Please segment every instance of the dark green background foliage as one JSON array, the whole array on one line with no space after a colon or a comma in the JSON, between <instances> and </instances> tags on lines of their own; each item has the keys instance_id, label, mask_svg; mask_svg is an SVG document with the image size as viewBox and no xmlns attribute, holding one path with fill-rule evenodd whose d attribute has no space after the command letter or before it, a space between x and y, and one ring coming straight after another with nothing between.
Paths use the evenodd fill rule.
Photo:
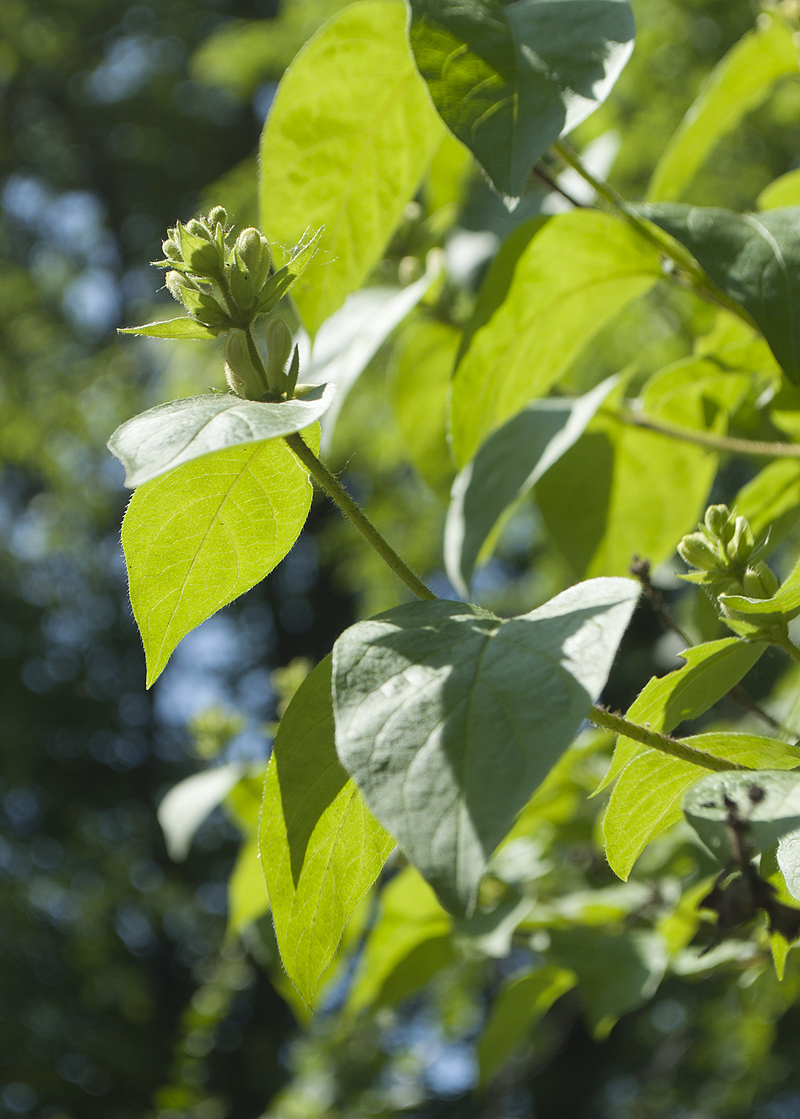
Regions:
<instances>
[{"instance_id":1,"label":"dark green background foliage","mask_svg":"<svg viewBox=\"0 0 800 1119\"><path fill-rule=\"evenodd\" d=\"M154 810L163 792L222 746L235 758L264 759L281 687L269 675L299 657L318 662L347 625L399 601L391 574L317 501L298 545L273 575L185 642L153 692L145 692L141 646L126 597L118 528L127 498L104 441L120 421L165 399L221 385L221 355L117 340L113 329L167 313L159 272L149 268L166 228L210 202L226 204L240 227L256 220L254 151L275 84L298 48L340 5L334 0L287 0L279 12L266 0L160 0L123 6L115 0L4 0L0 7L0 526L0 1060L0 1114L57 1119L249 1119L274 1117L481 1116L789 1117L800 1114L800 976L791 956L783 985L766 969L755 979L739 962L704 977L668 978L654 1002L625 1015L603 1043L591 1036L572 993L562 998L484 1096L471 1095L475 1045L491 996L528 956L453 960L442 917L428 918L406 973L390 976L373 1010L348 1025L338 1017L348 984L335 987L310 1027L282 979L269 922L261 921L244 943L225 938L226 888L240 834L220 810L203 825L185 864L169 861ZM623 139L612 181L628 198L641 198L659 154L713 65L753 24L757 6L738 0L633 0L639 31L635 52L611 98L580 130L581 144L616 128ZM447 593L439 546L450 467L443 455L426 488L411 472L383 387L390 346L365 374L348 404L331 458L379 525ZM793 78L723 140L692 186L692 204L750 209L760 191L800 159L800 82ZM625 312L569 372L566 387L579 394L635 356L640 377L684 356L708 312L675 291ZM533 513L524 507L481 577L481 603L504 615L529 610L562 586L565 574ZM567 777L569 811L554 808L547 880L600 889L617 883L598 853L596 803L583 800L598 776L593 746ZM625 639L606 701L625 709L653 672L672 666L657 619L640 609ZM421 197L406 213L371 281L407 280L420 273L427 249L442 241ZM511 215L477 174L466 183L457 224L502 236L537 212L546 191L532 188ZM436 311L446 347L472 308L480 271L444 292ZM680 841L659 853L658 873L678 881L694 857ZM756 471L738 461L722 469L714 496L727 501ZM782 666L767 653L747 683L755 699L767 695ZM231 735L209 718L190 735L186 723L209 707L240 713ZM757 417L743 416L741 434L761 436ZM580 952L564 938L564 960Z\"/></svg>"}]
</instances>

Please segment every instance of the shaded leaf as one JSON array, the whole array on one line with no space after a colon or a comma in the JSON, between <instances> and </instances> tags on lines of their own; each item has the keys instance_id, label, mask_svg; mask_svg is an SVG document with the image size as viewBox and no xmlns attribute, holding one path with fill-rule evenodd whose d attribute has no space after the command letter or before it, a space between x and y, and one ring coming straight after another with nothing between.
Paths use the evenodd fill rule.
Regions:
<instances>
[{"instance_id":1,"label":"shaded leaf","mask_svg":"<svg viewBox=\"0 0 800 1119\"><path fill-rule=\"evenodd\" d=\"M800 459L780 459L766 466L738 492L732 504L738 513L747 519L757 540L763 540L769 530L767 551L771 551L787 537L800 519Z\"/></svg>"},{"instance_id":2,"label":"shaded leaf","mask_svg":"<svg viewBox=\"0 0 800 1119\"><path fill-rule=\"evenodd\" d=\"M555 216L544 223L534 218L531 237L520 253L516 252L524 242L523 233L515 234L514 250L503 257L506 276L498 269L489 275L490 293L476 313L490 316L474 333L456 371L452 391L452 440L457 463L465 466L488 435L529 402L546 395L600 328L634 299L650 289L662 274L659 253L623 222L607 214L586 209Z\"/></svg>"},{"instance_id":3,"label":"shaded leaf","mask_svg":"<svg viewBox=\"0 0 800 1119\"><path fill-rule=\"evenodd\" d=\"M296 432L308 427L321 417L332 404L335 389L331 384L308 387L296 399L278 403L270 403L245 400L232 393L219 393L181 399L158 406L130 419L116 429L108 442L109 449L126 467L125 484L132 488L170 471L185 463L226 448L260 442Z\"/></svg>"},{"instance_id":4,"label":"shaded leaf","mask_svg":"<svg viewBox=\"0 0 800 1119\"><path fill-rule=\"evenodd\" d=\"M445 530L445 563L448 576L458 591L467 599L474 568L482 548L505 509L530 490L544 473L576 442L617 381L616 376L607 379L586 395L576 400L558 398L539 401L529 405L495 432L483 443L475 457L459 474L453 483Z\"/></svg>"},{"instance_id":5,"label":"shaded leaf","mask_svg":"<svg viewBox=\"0 0 800 1119\"><path fill-rule=\"evenodd\" d=\"M311 504L312 488L306 471L283 440L274 440L234 447L206 455L139 487L131 499L122 525L122 541L127 564L131 602L145 648L148 688L157 679L179 641L191 630L265 577L291 549L303 526ZM314 451L318 448L319 429L316 424L302 434Z\"/></svg>"},{"instance_id":6,"label":"shaded leaf","mask_svg":"<svg viewBox=\"0 0 800 1119\"><path fill-rule=\"evenodd\" d=\"M298 54L282 78L263 132L260 153L260 205L262 226L276 254L282 245L294 243L308 226L323 227L317 257L292 292L310 334L343 303L345 296L358 288L380 258L405 206L414 195L444 131L410 58L405 36L405 9L400 0L360 0L332 17Z\"/></svg>"},{"instance_id":7,"label":"shaded leaf","mask_svg":"<svg viewBox=\"0 0 800 1119\"><path fill-rule=\"evenodd\" d=\"M772 210L759 214L741 214L726 210L664 203L640 207L640 212L686 247L695 257L717 287L747 311L766 339L779 364L792 382L800 384L800 207Z\"/></svg>"},{"instance_id":8,"label":"shaded leaf","mask_svg":"<svg viewBox=\"0 0 800 1119\"><path fill-rule=\"evenodd\" d=\"M331 691L331 657L326 657L303 681L280 722L265 784L260 833L260 850L280 953L288 974L308 1006L325 969L330 965L347 923L380 872L395 842L369 814L356 788L336 758Z\"/></svg>"},{"instance_id":9,"label":"shaded leaf","mask_svg":"<svg viewBox=\"0 0 800 1119\"><path fill-rule=\"evenodd\" d=\"M292 251L289 260L272 275L261 291L256 310L257 314L265 314L274 309L283 297L303 274L320 246L324 230L318 228L312 235L307 231Z\"/></svg>"},{"instance_id":10,"label":"shaded leaf","mask_svg":"<svg viewBox=\"0 0 800 1119\"><path fill-rule=\"evenodd\" d=\"M604 685L617 647L638 598L639 587L628 579L598 580L573 587L527 615L503 621L475 607L445 601L410 603L349 628L334 646L334 702L337 752L375 815L393 835L448 908L458 915L471 913L488 858L510 828L517 813L576 734L590 706Z\"/></svg>"},{"instance_id":11,"label":"shaded leaf","mask_svg":"<svg viewBox=\"0 0 800 1119\"><path fill-rule=\"evenodd\" d=\"M557 140L587 118L608 95L631 53L635 29L632 12L625 0L521 0L504 6L494 0L410 0L411 18L409 37L417 65L429 88L435 106L454 135L469 148L500 194L516 199L521 195L535 161Z\"/></svg>"},{"instance_id":12,"label":"shaded leaf","mask_svg":"<svg viewBox=\"0 0 800 1119\"><path fill-rule=\"evenodd\" d=\"M486 1087L557 999L574 987L578 977L571 970L551 965L546 965L536 970L513 976L504 983L495 1000L477 1047L480 1076L479 1087Z\"/></svg>"},{"instance_id":13,"label":"shaded leaf","mask_svg":"<svg viewBox=\"0 0 800 1119\"><path fill-rule=\"evenodd\" d=\"M687 819L707 848L724 864L737 857L732 845L728 822L732 810L747 826L746 836L755 854L773 847L782 836L800 827L800 774L775 771L765 768L749 773L736 772L708 774L693 784L683 799L683 809ZM794 750L794 762L800 761L800 754Z\"/></svg>"},{"instance_id":14,"label":"shaded leaf","mask_svg":"<svg viewBox=\"0 0 800 1119\"><path fill-rule=\"evenodd\" d=\"M671 757L656 750L647 749L635 756L623 770L613 791L604 821L604 834L609 865L619 877L626 879L638 857L649 842L681 818L681 800L685 792L698 778L703 771L700 767ZM756 736L712 732L691 737L682 741L712 755L755 770L766 766L776 769L790 769L800 763L800 752L780 741Z\"/></svg>"},{"instance_id":15,"label":"shaded leaf","mask_svg":"<svg viewBox=\"0 0 800 1119\"><path fill-rule=\"evenodd\" d=\"M194 319L185 317L171 320L155 322L135 327L118 329L119 333L153 337L162 339L183 340L206 340L216 338L220 331L203 324Z\"/></svg>"},{"instance_id":16,"label":"shaded leaf","mask_svg":"<svg viewBox=\"0 0 800 1119\"><path fill-rule=\"evenodd\" d=\"M747 113L758 106L768 95L775 81L785 74L798 72L798 56L791 27L779 16L766 16L766 21L741 39L716 66L664 151L653 174L647 196L649 202L678 201L720 139L732 130Z\"/></svg>"}]
</instances>

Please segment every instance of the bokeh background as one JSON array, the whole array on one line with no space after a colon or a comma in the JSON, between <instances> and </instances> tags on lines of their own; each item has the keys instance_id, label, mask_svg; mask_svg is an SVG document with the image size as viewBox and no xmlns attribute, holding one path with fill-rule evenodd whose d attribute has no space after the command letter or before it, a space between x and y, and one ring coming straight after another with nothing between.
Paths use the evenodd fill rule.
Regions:
<instances>
[{"instance_id":1,"label":"bokeh background","mask_svg":"<svg viewBox=\"0 0 800 1119\"><path fill-rule=\"evenodd\" d=\"M316 663L350 621L396 601L397 588L349 531L318 501L296 548L270 579L187 638L152 693L145 692L143 656L127 600L118 528L126 501L119 465L104 448L110 431L130 414L175 395L221 385L221 359L213 348L120 339L115 328L161 316L168 301L153 261L168 226L210 204L224 203L239 227L256 221L254 151L280 75L300 46L340 4L333 0L1 0L0 22L0 892L0 1115L48 1119L231 1119L386 1116L736 1116L784 1119L800 1115L798 979L747 991L729 978L667 987L656 1004L623 1020L604 1044L593 1041L575 1014L548 1028L527 1071L483 1101L470 1096L475 1067L467 1028L443 1036L420 1007L343 1032L329 1006L306 1031L258 961L274 949L264 932L258 950L224 938L228 880L240 837L221 809L202 826L186 862L170 862L155 814L163 792L222 748L228 758L264 758L286 677L273 674L301 658ZM714 64L753 23L759 8L745 0L633 0L640 32L635 54L609 103L583 128L581 143L617 132L622 142L611 179L629 197L639 197L666 141ZM354 395L333 455L349 486L417 567L444 585L438 544L444 506L406 466L383 384L392 362L391 342L380 352ZM788 80L722 144L694 189L693 201L748 209L766 183L800 163L800 81ZM447 240L465 309L499 237L543 204L536 191L510 216L477 178L468 185ZM481 592L497 609L516 610L557 580L524 516L482 576ZM687 351L679 307L646 320L627 315L614 338L653 369ZM421 206L411 207L375 279L412 277L429 244L420 234ZM655 623L644 619L630 638L617 702L625 703L649 676ZM449 993L453 1021L464 1019L456 985Z\"/></svg>"}]
</instances>

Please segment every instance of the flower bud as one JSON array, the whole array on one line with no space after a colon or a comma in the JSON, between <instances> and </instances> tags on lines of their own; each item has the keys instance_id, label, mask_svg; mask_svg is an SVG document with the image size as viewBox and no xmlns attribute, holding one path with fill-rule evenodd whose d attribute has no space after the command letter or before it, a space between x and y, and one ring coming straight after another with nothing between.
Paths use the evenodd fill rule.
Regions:
<instances>
[{"instance_id":1,"label":"flower bud","mask_svg":"<svg viewBox=\"0 0 800 1119\"><path fill-rule=\"evenodd\" d=\"M738 516L735 521L733 534L730 542L726 544L726 551L731 560L738 563L746 563L751 557L755 544L753 533L746 518Z\"/></svg>"},{"instance_id":2,"label":"flower bud","mask_svg":"<svg viewBox=\"0 0 800 1119\"><path fill-rule=\"evenodd\" d=\"M747 569L742 579L742 584L747 597L759 599L769 599L779 590L779 581L773 572L762 560Z\"/></svg>"},{"instance_id":3,"label":"flower bud","mask_svg":"<svg viewBox=\"0 0 800 1119\"><path fill-rule=\"evenodd\" d=\"M292 351L292 338L291 333L283 320L279 318L273 318L268 321L265 328L267 344L267 361L266 368L270 390L281 395L287 390L287 380L285 374L285 368Z\"/></svg>"},{"instance_id":4,"label":"flower bud","mask_svg":"<svg viewBox=\"0 0 800 1119\"><path fill-rule=\"evenodd\" d=\"M165 281L166 286L173 298L179 302L184 303L183 299L184 283L182 275L176 271L171 271L166 274Z\"/></svg>"},{"instance_id":5,"label":"flower bud","mask_svg":"<svg viewBox=\"0 0 800 1119\"><path fill-rule=\"evenodd\" d=\"M713 572L719 570L722 565L720 557L711 547L700 532L686 535L678 545L678 552L688 565L703 571Z\"/></svg>"},{"instance_id":6,"label":"flower bud","mask_svg":"<svg viewBox=\"0 0 800 1119\"><path fill-rule=\"evenodd\" d=\"M227 333L224 345L225 369L226 378L233 391L246 399L262 400L265 393L262 377L251 358L245 332L237 328L232 328Z\"/></svg>"},{"instance_id":7,"label":"flower bud","mask_svg":"<svg viewBox=\"0 0 800 1119\"><path fill-rule=\"evenodd\" d=\"M208 215L207 220L210 226L221 225L226 227L228 220L228 214L224 207L220 206L216 206L211 209Z\"/></svg>"},{"instance_id":8,"label":"flower bud","mask_svg":"<svg viewBox=\"0 0 800 1119\"><path fill-rule=\"evenodd\" d=\"M183 228L192 235L204 239L209 239L209 231L205 224L200 219L190 219ZM181 228L180 223L178 223L178 228Z\"/></svg>"},{"instance_id":9,"label":"flower bud","mask_svg":"<svg viewBox=\"0 0 800 1119\"><path fill-rule=\"evenodd\" d=\"M169 238L162 243L162 250L166 259L171 261L180 262L182 258L179 245L175 241Z\"/></svg>"},{"instance_id":10,"label":"flower bud","mask_svg":"<svg viewBox=\"0 0 800 1119\"><path fill-rule=\"evenodd\" d=\"M261 265L262 254L266 251L267 258L269 259L269 250L266 241L255 228L250 227L242 231L237 238L235 249L242 264L247 271L253 274L257 273Z\"/></svg>"},{"instance_id":11,"label":"flower bud","mask_svg":"<svg viewBox=\"0 0 800 1119\"><path fill-rule=\"evenodd\" d=\"M730 511L726 505L720 504L708 507L705 514L704 521L711 535L719 539L724 538L730 517Z\"/></svg>"}]
</instances>

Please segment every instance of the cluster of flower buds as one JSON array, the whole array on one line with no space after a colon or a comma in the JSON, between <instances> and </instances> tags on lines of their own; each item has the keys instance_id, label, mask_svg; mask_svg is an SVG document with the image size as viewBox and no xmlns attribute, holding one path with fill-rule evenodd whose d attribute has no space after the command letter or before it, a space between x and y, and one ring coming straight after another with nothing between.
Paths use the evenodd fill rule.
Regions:
<instances>
[{"instance_id":1,"label":"cluster of flower buds","mask_svg":"<svg viewBox=\"0 0 800 1119\"><path fill-rule=\"evenodd\" d=\"M730 511L726 505L715 505L708 508L698 531L685 536L678 546L678 552L689 566L698 570L684 579L709 587L716 596L721 593L740 594L753 598L771 598L780 586L774 572L758 557L763 551L767 541L757 544L747 518Z\"/></svg>"},{"instance_id":2,"label":"cluster of flower buds","mask_svg":"<svg viewBox=\"0 0 800 1119\"><path fill-rule=\"evenodd\" d=\"M214 207L207 216L180 223L170 230L163 244L164 260L156 263L170 269L166 278L166 284L171 293L195 319L217 332L234 327L245 328L262 309L259 302L270 277L272 263L268 242L258 230L250 227L241 232L232 246L228 245L227 214L223 207Z\"/></svg>"}]
</instances>

